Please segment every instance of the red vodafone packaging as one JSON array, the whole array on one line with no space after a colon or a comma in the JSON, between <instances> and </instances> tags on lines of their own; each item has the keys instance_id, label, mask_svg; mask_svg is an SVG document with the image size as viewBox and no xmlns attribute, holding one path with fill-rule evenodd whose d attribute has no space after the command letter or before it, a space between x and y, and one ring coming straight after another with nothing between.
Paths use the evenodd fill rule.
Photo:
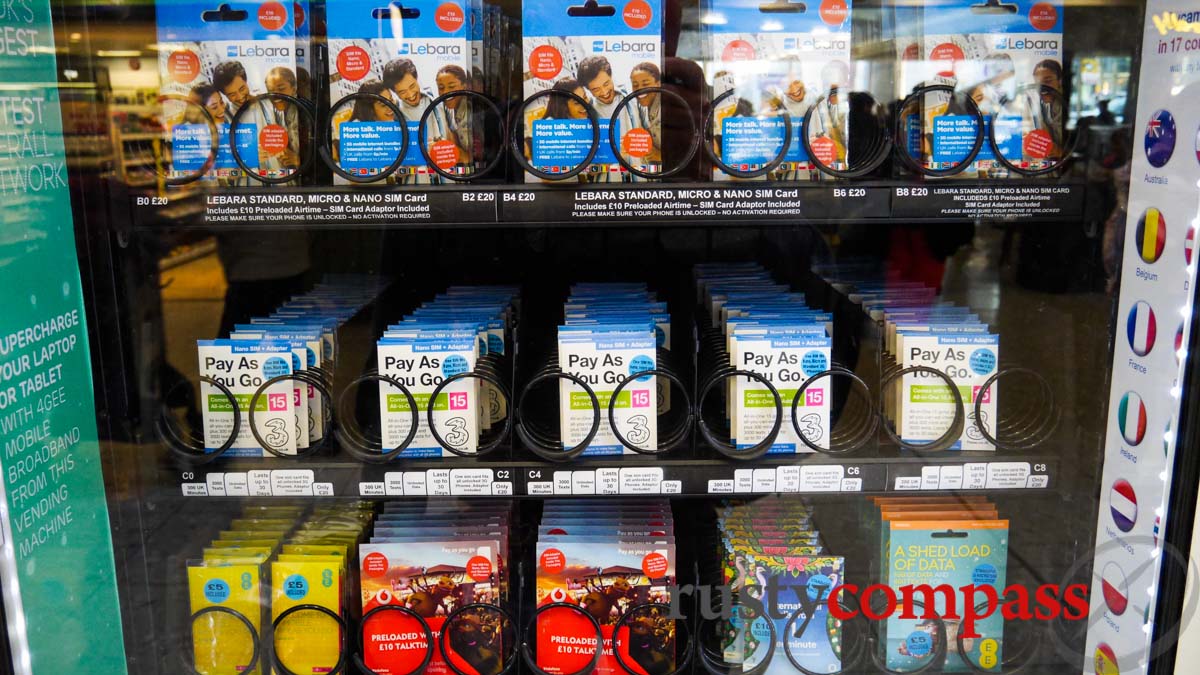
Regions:
<instances>
[{"instance_id":1,"label":"red vodafone packaging","mask_svg":"<svg viewBox=\"0 0 1200 675\"><path fill-rule=\"evenodd\" d=\"M550 673L573 673L588 665L596 655L595 628L588 616L600 626L603 650L594 672L598 675L625 675L625 669L637 675L674 670L676 657L675 630L667 614L647 605L654 603L668 604L670 600L668 588L676 582L676 553L673 537L656 538L578 537L541 537L537 547L536 601L539 607L565 602L581 609L549 608L539 616L536 625L536 652L538 665ZM623 668L614 652L619 650Z\"/></svg>"},{"instance_id":2,"label":"red vodafone packaging","mask_svg":"<svg viewBox=\"0 0 1200 675\"><path fill-rule=\"evenodd\" d=\"M405 607L421 617L429 629L435 644L430 662L424 672L433 675L453 675L443 656L439 641L447 620L457 609L473 603L498 604L499 545L497 541L481 539L431 542L411 541L360 545L361 596L363 613L363 661L367 667L382 675L404 675L415 671L430 649L422 623L408 613L396 611L371 612L382 606L395 605ZM457 667L468 674L489 675L497 671L493 666L504 652L503 627L499 625L499 615L480 612L474 618L464 617L456 621L464 624L449 632L447 638ZM479 617L495 617L497 625L489 625L488 619Z\"/></svg>"}]
</instances>

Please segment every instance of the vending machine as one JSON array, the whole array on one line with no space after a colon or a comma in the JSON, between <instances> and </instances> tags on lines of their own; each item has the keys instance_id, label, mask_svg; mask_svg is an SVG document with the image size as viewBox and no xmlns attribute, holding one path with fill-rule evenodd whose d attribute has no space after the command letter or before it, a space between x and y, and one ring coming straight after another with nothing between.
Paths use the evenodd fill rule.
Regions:
<instances>
[{"instance_id":1,"label":"vending machine","mask_svg":"<svg viewBox=\"0 0 1200 675\"><path fill-rule=\"evenodd\" d=\"M1200 211L1200 6L1172 0L296 0L167 0L109 3L12 0L0 4L0 440L0 566L6 671L24 675L689 675L1191 673L1200 593L1193 554L1200 469L1200 393L1193 321Z\"/></svg>"}]
</instances>

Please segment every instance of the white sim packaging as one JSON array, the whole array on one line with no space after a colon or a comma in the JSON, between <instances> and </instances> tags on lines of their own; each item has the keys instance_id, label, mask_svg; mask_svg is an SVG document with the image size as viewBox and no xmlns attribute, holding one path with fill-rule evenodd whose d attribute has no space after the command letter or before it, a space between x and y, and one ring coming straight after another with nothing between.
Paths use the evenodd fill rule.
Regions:
<instances>
[{"instance_id":1,"label":"white sim packaging","mask_svg":"<svg viewBox=\"0 0 1200 675\"><path fill-rule=\"evenodd\" d=\"M218 339L198 341L199 373L220 382L231 391L237 402L240 418L240 426L236 439L227 451L227 455L256 457L269 455L255 440L250 428L249 408L253 395L266 382L272 378L293 373L297 358L289 341L266 339ZM293 402L296 396L293 381L281 380L266 388L256 401L255 424L264 442L279 454L297 454L299 421ZM234 429L234 408L228 397L218 387L207 382L201 382L202 413L206 450L212 452L225 443Z\"/></svg>"}]
</instances>

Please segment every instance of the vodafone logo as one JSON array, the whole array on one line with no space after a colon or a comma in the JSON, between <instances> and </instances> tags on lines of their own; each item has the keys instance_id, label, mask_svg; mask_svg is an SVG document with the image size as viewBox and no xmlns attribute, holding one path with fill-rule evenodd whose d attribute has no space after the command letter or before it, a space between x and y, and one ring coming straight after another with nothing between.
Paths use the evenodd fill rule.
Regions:
<instances>
[{"instance_id":1,"label":"vodafone logo","mask_svg":"<svg viewBox=\"0 0 1200 675\"><path fill-rule=\"evenodd\" d=\"M434 19L436 24L439 29L445 32L450 33L456 32L464 26L465 19L465 15L461 7L453 3L443 3L436 10Z\"/></svg>"},{"instance_id":2,"label":"vodafone logo","mask_svg":"<svg viewBox=\"0 0 1200 675\"><path fill-rule=\"evenodd\" d=\"M278 2L266 2L259 7L258 14L258 21L263 28L269 31L275 31L279 30L285 26L288 20L288 15L287 10L284 5Z\"/></svg>"},{"instance_id":3,"label":"vodafone logo","mask_svg":"<svg viewBox=\"0 0 1200 675\"><path fill-rule=\"evenodd\" d=\"M826 24L832 26L839 26L846 21L848 14L848 8L844 0L823 0L819 9L819 14L822 21Z\"/></svg>"},{"instance_id":4,"label":"vodafone logo","mask_svg":"<svg viewBox=\"0 0 1200 675\"><path fill-rule=\"evenodd\" d=\"M1049 3L1040 2L1033 5L1030 9L1029 16L1030 23L1037 31L1048 31L1054 28L1057 23L1058 17L1057 9Z\"/></svg>"}]
</instances>

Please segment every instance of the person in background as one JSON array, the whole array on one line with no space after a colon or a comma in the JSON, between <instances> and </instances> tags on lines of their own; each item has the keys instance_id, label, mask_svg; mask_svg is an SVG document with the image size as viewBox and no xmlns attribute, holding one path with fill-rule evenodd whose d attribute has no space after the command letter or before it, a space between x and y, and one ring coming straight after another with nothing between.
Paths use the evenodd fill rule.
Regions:
<instances>
[{"instance_id":1,"label":"person in background","mask_svg":"<svg viewBox=\"0 0 1200 675\"><path fill-rule=\"evenodd\" d=\"M213 74L213 85L221 91L229 101L235 113L252 99L252 95L250 91L245 68L239 61L226 61L217 65Z\"/></svg>"},{"instance_id":2,"label":"person in background","mask_svg":"<svg viewBox=\"0 0 1200 675\"><path fill-rule=\"evenodd\" d=\"M784 95L780 100L781 105L788 113L794 123L802 120L815 101L817 97L810 94L805 84L798 76L789 82L787 88L783 91Z\"/></svg>"},{"instance_id":3,"label":"person in background","mask_svg":"<svg viewBox=\"0 0 1200 675\"><path fill-rule=\"evenodd\" d=\"M1064 120L1062 64L1050 58L1038 62L1033 71L1034 83L1040 86L1030 88L1027 96L1030 110L1034 118L1034 128L1044 130L1049 133L1056 147L1051 156L1056 158L1064 147Z\"/></svg>"},{"instance_id":4,"label":"person in background","mask_svg":"<svg viewBox=\"0 0 1200 675\"><path fill-rule=\"evenodd\" d=\"M390 107L381 101L365 97L354 98L350 112L350 116L342 121L335 121L333 131L333 145L332 152L334 161L339 162L340 167L345 168L341 163L341 125L345 123L364 122L396 122L395 111ZM378 96L388 100L388 90L380 80L374 79L363 82L356 93L361 94ZM394 184L395 180L394 174L379 182L387 184ZM390 160L377 167L382 170ZM340 119L340 115L336 115L334 119Z\"/></svg>"},{"instance_id":5,"label":"person in background","mask_svg":"<svg viewBox=\"0 0 1200 675\"><path fill-rule=\"evenodd\" d=\"M1106 291L1110 294L1117 292L1126 226L1131 167L1131 150L1128 129L1117 129L1111 134L1109 151L1103 158L1102 165L1111 172L1111 179L1114 192L1114 207L1105 222L1102 243L1102 258L1106 275Z\"/></svg>"},{"instance_id":6,"label":"person in background","mask_svg":"<svg viewBox=\"0 0 1200 675\"><path fill-rule=\"evenodd\" d=\"M255 316L268 313L293 294L302 290L304 273L310 268L308 237L304 231L246 231L221 232L217 237L219 258L222 264L227 284L218 337L226 337L237 323L248 321ZM255 104L247 82L245 68L237 60L219 64L214 71L214 84L238 110L247 104L255 107L241 118L243 123L254 124L258 127L275 119L275 108L266 100L260 99Z\"/></svg>"},{"instance_id":7,"label":"person in background","mask_svg":"<svg viewBox=\"0 0 1200 675\"><path fill-rule=\"evenodd\" d=\"M208 125L210 121L216 129L218 140L218 149L214 164L206 173L204 180L210 180L215 177L220 185L231 185L231 180L222 175L229 171L229 167L222 162L228 158L228 132L230 115L224 98L216 87L206 82L193 87L189 93L189 102L193 105L186 105L183 123ZM202 150L207 154L211 146Z\"/></svg>"},{"instance_id":8,"label":"person in background","mask_svg":"<svg viewBox=\"0 0 1200 675\"><path fill-rule=\"evenodd\" d=\"M586 108L575 100L560 96L550 96L543 119L588 119L588 113ZM551 89L558 91L568 91L585 100L589 99L588 94L576 79L564 78L555 82Z\"/></svg>"}]
</instances>

